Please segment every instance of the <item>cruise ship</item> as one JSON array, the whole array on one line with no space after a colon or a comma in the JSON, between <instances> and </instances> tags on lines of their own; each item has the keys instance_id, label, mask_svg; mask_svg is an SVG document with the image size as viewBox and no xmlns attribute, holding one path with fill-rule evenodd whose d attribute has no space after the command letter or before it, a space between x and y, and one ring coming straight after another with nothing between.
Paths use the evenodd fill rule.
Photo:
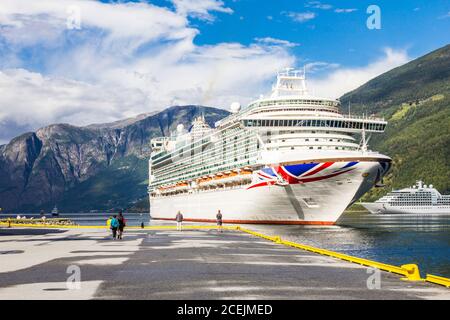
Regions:
<instances>
[{"instance_id":1,"label":"cruise ship","mask_svg":"<svg viewBox=\"0 0 450 320\"><path fill-rule=\"evenodd\" d=\"M170 136L151 139L152 153L149 162L149 188L150 214L153 219L173 220L177 212L181 211L186 221L215 222L216 211L221 209L224 223L294 224L314 224L333 225L346 208L373 187L379 185L392 163L388 156L368 150L368 139L371 134L383 133L387 124L384 119L371 116L357 116L340 113L340 101L311 95L307 90L305 72L287 68L278 74L270 96L262 97L243 108L236 102L231 104L231 115L217 122L212 129L201 115L195 119L189 132L182 125L178 125L176 132Z\"/></svg>"},{"instance_id":2,"label":"cruise ship","mask_svg":"<svg viewBox=\"0 0 450 320\"><path fill-rule=\"evenodd\" d=\"M417 181L415 185L411 187L393 191L373 203L361 203L367 210L374 214L450 214L450 195L442 195L431 185L427 186L421 181Z\"/></svg>"}]
</instances>

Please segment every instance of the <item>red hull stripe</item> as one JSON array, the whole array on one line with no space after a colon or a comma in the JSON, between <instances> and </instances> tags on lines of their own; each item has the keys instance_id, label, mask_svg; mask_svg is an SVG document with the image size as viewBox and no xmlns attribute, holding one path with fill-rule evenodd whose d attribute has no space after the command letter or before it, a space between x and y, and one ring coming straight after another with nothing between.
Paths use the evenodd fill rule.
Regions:
<instances>
[{"instance_id":1,"label":"red hull stripe","mask_svg":"<svg viewBox=\"0 0 450 320\"><path fill-rule=\"evenodd\" d=\"M336 222L326 221L308 221L286 220L223 220L223 223L238 224L262 224L285 225L334 225ZM216 223L216 219L195 219L185 218L184 221L189 222L207 222ZM150 219L159 220L175 221L175 218L163 218L153 217Z\"/></svg>"},{"instance_id":2,"label":"red hull stripe","mask_svg":"<svg viewBox=\"0 0 450 320\"><path fill-rule=\"evenodd\" d=\"M303 177L309 176L319 172L327 168L333 164L335 162L326 162L324 163L320 166L312 171L304 175Z\"/></svg>"},{"instance_id":3,"label":"red hull stripe","mask_svg":"<svg viewBox=\"0 0 450 320\"><path fill-rule=\"evenodd\" d=\"M265 186L270 185L276 184L274 183L277 181L264 181L266 182L262 182L251 186L247 188L247 190L257 187Z\"/></svg>"}]
</instances>

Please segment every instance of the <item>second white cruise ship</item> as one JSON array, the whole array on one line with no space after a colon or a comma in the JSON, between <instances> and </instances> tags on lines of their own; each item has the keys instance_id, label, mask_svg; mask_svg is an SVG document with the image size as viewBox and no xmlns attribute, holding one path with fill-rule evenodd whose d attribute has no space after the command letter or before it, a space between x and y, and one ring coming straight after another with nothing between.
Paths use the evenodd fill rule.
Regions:
<instances>
[{"instance_id":1,"label":"second white cruise ship","mask_svg":"<svg viewBox=\"0 0 450 320\"><path fill-rule=\"evenodd\" d=\"M149 163L149 188L150 212L153 219L174 219L177 211L181 211L187 221L214 221L217 210L221 209L224 222L235 223L304 224L334 224L346 208L379 182L390 168L391 158L368 149L366 136L372 133L383 133L387 123L384 119L340 114L340 101L312 96L307 91L304 72L288 69L278 75L270 97L262 98L241 109L239 103L232 103L231 110L233 114L216 123L214 129L209 127L202 116L197 117L189 133L180 125L172 136L152 139L152 154Z\"/></svg>"},{"instance_id":2,"label":"second white cruise ship","mask_svg":"<svg viewBox=\"0 0 450 320\"><path fill-rule=\"evenodd\" d=\"M394 190L383 197L372 203L360 203L373 214L450 214L450 195L442 195L431 185L426 185L421 181L417 181L415 186L398 190Z\"/></svg>"}]
</instances>

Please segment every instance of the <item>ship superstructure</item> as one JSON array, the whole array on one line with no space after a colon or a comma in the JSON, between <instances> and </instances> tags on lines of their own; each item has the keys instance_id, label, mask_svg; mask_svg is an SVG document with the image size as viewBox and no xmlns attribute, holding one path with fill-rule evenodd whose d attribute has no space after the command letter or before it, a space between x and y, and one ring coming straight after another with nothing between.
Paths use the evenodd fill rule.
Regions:
<instances>
[{"instance_id":1,"label":"ship superstructure","mask_svg":"<svg viewBox=\"0 0 450 320\"><path fill-rule=\"evenodd\" d=\"M431 185L428 186L421 181L417 181L415 185L411 187L398 190L394 190L373 203L362 203L363 206L372 213L377 214L450 214L450 195L441 195L438 190Z\"/></svg>"},{"instance_id":2,"label":"ship superstructure","mask_svg":"<svg viewBox=\"0 0 450 320\"><path fill-rule=\"evenodd\" d=\"M391 158L368 150L367 136L373 133L382 133L388 123L383 119L370 116L343 115L339 110L340 101L313 96L308 93L304 72L289 69L279 73L270 97L260 98L242 109L238 103L231 104L231 115L215 123L212 129L201 115L195 119L189 133L180 125L172 136L152 139L152 154L149 163L149 182L150 208L152 218L173 219L179 209L188 220L212 221L218 208L222 211L225 222L248 223L333 224L347 207L380 181L385 173L389 170Z\"/></svg>"}]
</instances>

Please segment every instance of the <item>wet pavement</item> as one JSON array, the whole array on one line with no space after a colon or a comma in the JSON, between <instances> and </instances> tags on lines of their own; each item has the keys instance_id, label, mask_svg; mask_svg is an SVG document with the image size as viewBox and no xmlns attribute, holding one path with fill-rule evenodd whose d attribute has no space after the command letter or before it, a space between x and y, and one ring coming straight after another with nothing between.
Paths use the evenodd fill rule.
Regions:
<instances>
[{"instance_id":1,"label":"wet pavement","mask_svg":"<svg viewBox=\"0 0 450 320\"><path fill-rule=\"evenodd\" d=\"M14 229L1 228L0 233L0 299L196 299L200 300L215 299L450 299L450 290L444 287L424 282L411 282L401 280L399 275L379 272L380 288L377 288L377 276L372 269L332 258L287 247L235 231L226 231L219 233L215 230L156 231L150 230L127 230L123 240L112 240L106 229L74 229L70 230Z\"/></svg>"}]
</instances>

